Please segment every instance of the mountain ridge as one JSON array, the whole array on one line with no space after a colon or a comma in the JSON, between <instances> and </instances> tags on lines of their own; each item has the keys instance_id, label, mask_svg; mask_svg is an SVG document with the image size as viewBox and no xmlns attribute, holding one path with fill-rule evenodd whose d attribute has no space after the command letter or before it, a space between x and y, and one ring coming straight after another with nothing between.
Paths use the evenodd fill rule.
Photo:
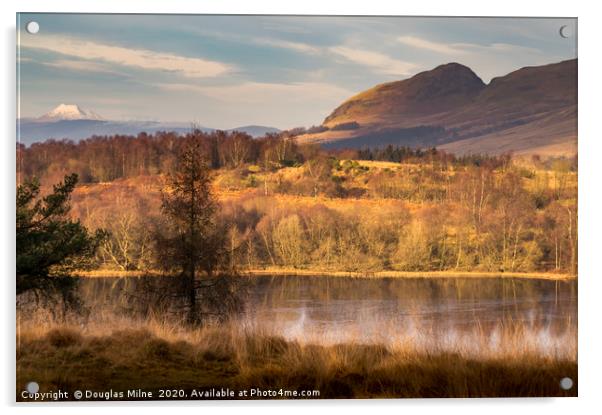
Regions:
<instances>
[{"instance_id":1,"label":"mountain ridge","mask_svg":"<svg viewBox=\"0 0 602 415\"><path fill-rule=\"evenodd\" d=\"M568 155L576 154L577 75L577 59L545 65L525 67L493 79L486 85L469 67L456 63L445 64L403 80L380 84L353 96L334 109L322 124L330 130L299 136L298 141L304 143L319 143L327 147L360 147L391 144L417 146L435 146L461 154L485 152L496 154L511 151L522 154L541 152ZM353 125L354 129L332 129L342 125ZM414 131L420 131L422 135L418 138Z\"/></svg>"}]
</instances>

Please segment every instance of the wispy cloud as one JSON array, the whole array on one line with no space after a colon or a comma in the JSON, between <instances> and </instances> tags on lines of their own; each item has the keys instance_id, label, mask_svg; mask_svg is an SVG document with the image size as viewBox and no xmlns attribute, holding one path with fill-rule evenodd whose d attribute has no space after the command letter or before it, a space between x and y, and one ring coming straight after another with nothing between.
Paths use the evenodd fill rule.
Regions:
<instances>
[{"instance_id":1,"label":"wispy cloud","mask_svg":"<svg viewBox=\"0 0 602 415\"><path fill-rule=\"evenodd\" d=\"M278 48L287 49L297 52L309 54L317 54L321 53L321 49L317 47L310 45L306 43L289 41L277 39L259 38L254 38L253 43L260 45L264 45Z\"/></svg>"},{"instance_id":2,"label":"wispy cloud","mask_svg":"<svg viewBox=\"0 0 602 415\"><path fill-rule=\"evenodd\" d=\"M276 102L303 102L308 99L312 99L316 101L325 100L342 100L353 94L351 91L332 84L309 82L303 82L286 84L282 83L243 82L238 84L219 86L210 85L208 86L179 83L163 83L155 85L163 90L178 92L193 92L225 102L249 103Z\"/></svg>"},{"instance_id":3,"label":"wispy cloud","mask_svg":"<svg viewBox=\"0 0 602 415\"><path fill-rule=\"evenodd\" d=\"M538 54L542 52L537 49L518 45L504 43L492 43L488 44L466 43L453 43L437 42L414 36L399 36L397 41L408 46L441 54L452 55L465 55L473 53L495 52L506 53L533 53Z\"/></svg>"},{"instance_id":4,"label":"wispy cloud","mask_svg":"<svg viewBox=\"0 0 602 415\"><path fill-rule=\"evenodd\" d=\"M395 59L387 55L377 52L341 46L337 46L329 48L330 51L335 54L343 57L347 60L357 64L373 68L377 72L390 75L395 75L399 76L404 75L408 75L416 68L416 64Z\"/></svg>"},{"instance_id":5,"label":"wispy cloud","mask_svg":"<svg viewBox=\"0 0 602 415\"><path fill-rule=\"evenodd\" d=\"M397 41L406 45L412 47L420 49L425 49L433 52L445 54L450 55L457 55L466 53L466 51L462 49L451 44L436 42L421 38L413 36L401 36L397 38Z\"/></svg>"},{"instance_id":6,"label":"wispy cloud","mask_svg":"<svg viewBox=\"0 0 602 415\"><path fill-rule=\"evenodd\" d=\"M499 53L518 54L534 54L538 55L542 54L542 51L538 49L519 45L504 43L494 43L483 45L471 43L456 43L455 46L460 48L464 48L467 52L478 53L495 52Z\"/></svg>"},{"instance_id":7,"label":"wispy cloud","mask_svg":"<svg viewBox=\"0 0 602 415\"><path fill-rule=\"evenodd\" d=\"M48 62L39 62L43 65L63 70L69 70L81 72L100 73L120 75L124 74L116 71L109 65L93 61L81 60L77 60L61 59L56 61Z\"/></svg>"},{"instance_id":8,"label":"wispy cloud","mask_svg":"<svg viewBox=\"0 0 602 415\"><path fill-rule=\"evenodd\" d=\"M98 60L113 64L144 69L177 73L190 78L216 77L231 72L234 68L230 65L220 62L168 53L159 52L147 49L128 48L58 35L46 35L44 36L31 36L23 37L21 41L21 47L44 50L78 58L94 61Z\"/></svg>"}]
</instances>

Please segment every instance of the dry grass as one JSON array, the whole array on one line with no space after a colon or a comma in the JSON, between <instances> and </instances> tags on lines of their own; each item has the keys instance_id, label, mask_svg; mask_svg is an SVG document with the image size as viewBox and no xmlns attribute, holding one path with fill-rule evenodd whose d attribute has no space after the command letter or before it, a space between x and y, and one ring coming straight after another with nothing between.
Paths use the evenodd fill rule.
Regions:
<instances>
[{"instance_id":1,"label":"dry grass","mask_svg":"<svg viewBox=\"0 0 602 415\"><path fill-rule=\"evenodd\" d=\"M492 351L489 338L481 337L482 353L469 352L460 345L455 349L418 346L409 339L388 346L358 343L323 345L287 340L258 329L227 326L189 330L178 326L149 321L140 322L121 320L109 325L79 327L49 324L36 326L21 324L17 339L17 396L27 382L35 379L41 386L41 391L56 389L126 390L132 388L155 390L162 388L204 389L228 387L237 391L251 388L301 390L320 390L320 398L419 397L577 396L576 384L570 392L560 389L559 380L566 376L577 380L576 345L572 345L571 357L552 353L544 354L530 348L524 331L517 327L505 331L502 337L502 347Z\"/></svg>"},{"instance_id":2,"label":"dry grass","mask_svg":"<svg viewBox=\"0 0 602 415\"><path fill-rule=\"evenodd\" d=\"M531 279L554 280L563 281L575 279L578 276L572 274L544 272L504 272L506 273L474 271L469 272L449 270L450 271L419 271L415 272L393 271L360 272L344 271L337 271L317 269L304 269L277 267L267 267L262 269L243 270L240 275L253 276L303 276L369 278L516 278ZM100 269L101 270L81 271L77 271L75 276L91 278L120 277L161 276L167 275L159 270L139 271L106 270Z\"/></svg>"},{"instance_id":3,"label":"dry grass","mask_svg":"<svg viewBox=\"0 0 602 415\"><path fill-rule=\"evenodd\" d=\"M576 275L562 273L530 272L492 272L472 271L468 272L451 270L445 271L416 271L418 272L394 271L358 272L344 271L326 271L307 269L300 269L276 267L268 267L264 269L245 270L244 273L251 276L257 275L298 276L318 276L341 277L366 278L518 278L533 279L556 280L568 280L575 279Z\"/></svg>"}]
</instances>

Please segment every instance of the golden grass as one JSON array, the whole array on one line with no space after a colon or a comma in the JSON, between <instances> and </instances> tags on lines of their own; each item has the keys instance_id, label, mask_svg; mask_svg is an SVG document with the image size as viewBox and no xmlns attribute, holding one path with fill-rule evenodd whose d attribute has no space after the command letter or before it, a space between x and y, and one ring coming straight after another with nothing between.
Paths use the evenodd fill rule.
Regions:
<instances>
[{"instance_id":1,"label":"golden grass","mask_svg":"<svg viewBox=\"0 0 602 415\"><path fill-rule=\"evenodd\" d=\"M398 162L394 162L375 160L348 160L357 162L361 166L370 168L383 169L393 169L391 170L397 169L403 166L403 164Z\"/></svg>"},{"instance_id":2,"label":"golden grass","mask_svg":"<svg viewBox=\"0 0 602 415\"><path fill-rule=\"evenodd\" d=\"M319 276L342 277L367 278L516 278L533 279L556 280L568 280L575 279L576 275L560 273L532 272L506 272L502 273L498 272L467 271L456 271L452 270L444 271L385 271L363 272L339 271L325 271L306 269L283 268L277 267L269 267L264 269L246 270L242 273L250 276L259 275L292 276Z\"/></svg>"},{"instance_id":3,"label":"golden grass","mask_svg":"<svg viewBox=\"0 0 602 415\"><path fill-rule=\"evenodd\" d=\"M303 276L367 278L510 278L533 279L566 281L576 279L576 275L561 273L531 272L501 272L463 271L418 271L414 272L398 271L380 271L368 272L334 271L315 269L302 269L279 267L268 267L261 269L241 270L240 275L245 276ZM165 273L158 270L142 271L133 271L101 270L80 271L74 272L74 276L89 278L120 277L165 276Z\"/></svg>"},{"instance_id":4,"label":"golden grass","mask_svg":"<svg viewBox=\"0 0 602 415\"><path fill-rule=\"evenodd\" d=\"M158 270L130 271L132 270L124 271L125 270L102 269L94 269L96 270L91 270L83 271L85 270L74 271L71 275L75 277L94 278L117 277L123 278L125 277L129 277L164 276L168 276L165 272Z\"/></svg>"},{"instance_id":5,"label":"golden grass","mask_svg":"<svg viewBox=\"0 0 602 415\"><path fill-rule=\"evenodd\" d=\"M287 340L258 329L243 329L235 325L188 330L176 325L150 321L117 320L110 325L95 325L80 327L53 324L21 325L17 338L17 400L27 381L35 380L40 384L42 392L59 388L70 391L80 389L120 391L135 388L156 391L163 388L181 388L187 391L212 388L230 388L236 391L252 389L319 390L321 398L376 398L559 396L577 396L577 384L569 391L563 391L559 386L560 379L567 376L577 380L576 350L569 358L554 354L542 354L528 347L520 326L505 331L502 349L488 351L489 338L481 337L483 353L468 352L460 346L456 349L443 349L435 345L419 348L409 340L390 345L350 343L346 344L322 345Z\"/></svg>"}]
</instances>

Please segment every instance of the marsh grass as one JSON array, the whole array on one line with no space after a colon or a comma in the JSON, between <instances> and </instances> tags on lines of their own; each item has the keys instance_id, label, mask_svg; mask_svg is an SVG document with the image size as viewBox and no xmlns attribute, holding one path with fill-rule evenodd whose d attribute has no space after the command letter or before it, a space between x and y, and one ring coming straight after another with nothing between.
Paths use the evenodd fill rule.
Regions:
<instances>
[{"instance_id":1,"label":"marsh grass","mask_svg":"<svg viewBox=\"0 0 602 415\"><path fill-rule=\"evenodd\" d=\"M259 327L243 327L234 324L190 330L176 324L152 320L117 319L109 325L102 323L81 326L62 324L21 324L17 336L17 400L27 381L36 380L41 386L41 391L57 389L124 390L135 388L154 390L165 388L202 389L227 387L237 390L254 388L300 390L320 390L320 398L383 398L577 396L576 341L567 341L561 354L556 349L544 354L520 323L502 327L494 346L489 335L476 330L469 342L460 342L455 345L445 342L428 344L409 338L400 338L388 345L353 342L327 345L283 338ZM563 391L559 386L560 379L568 375L576 382L570 391Z\"/></svg>"}]
</instances>

